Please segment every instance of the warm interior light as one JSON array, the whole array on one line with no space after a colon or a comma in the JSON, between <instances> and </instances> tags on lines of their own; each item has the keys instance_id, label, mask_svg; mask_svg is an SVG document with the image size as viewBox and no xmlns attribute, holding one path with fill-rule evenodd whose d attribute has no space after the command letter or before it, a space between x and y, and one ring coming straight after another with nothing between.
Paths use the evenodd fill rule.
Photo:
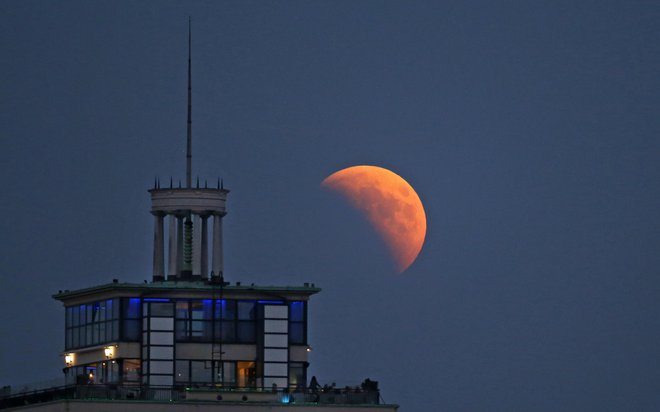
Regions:
<instances>
[{"instance_id":1,"label":"warm interior light","mask_svg":"<svg viewBox=\"0 0 660 412\"><path fill-rule=\"evenodd\" d=\"M67 366L71 366L73 364L74 358L74 354L72 353L67 353L69 354L65 354L65 363Z\"/></svg>"},{"instance_id":2,"label":"warm interior light","mask_svg":"<svg viewBox=\"0 0 660 412\"><path fill-rule=\"evenodd\" d=\"M112 358L114 355L114 347L110 346L104 348L104 353L106 358Z\"/></svg>"},{"instance_id":3,"label":"warm interior light","mask_svg":"<svg viewBox=\"0 0 660 412\"><path fill-rule=\"evenodd\" d=\"M312 347L311 346L307 346L306 349L307 352L311 352L312 351Z\"/></svg>"}]
</instances>

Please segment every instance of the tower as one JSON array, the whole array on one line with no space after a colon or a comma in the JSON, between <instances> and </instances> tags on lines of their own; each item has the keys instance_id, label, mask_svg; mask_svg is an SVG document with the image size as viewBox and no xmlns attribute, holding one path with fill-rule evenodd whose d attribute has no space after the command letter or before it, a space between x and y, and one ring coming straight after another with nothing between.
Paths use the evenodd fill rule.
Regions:
<instances>
[{"instance_id":1,"label":"tower","mask_svg":"<svg viewBox=\"0 0 660 412\"><path fill-rule=\"evenodd\" d=\"M228 192L219 179L216 188L200 188L198 179L196 187L192 188L192 95L191 54L191 27L189 19L188 48L188 77L186 175L186 187L174 188L171 179L169 188L161 188L158 178L151 190L151 212L154 216L153 275L153 281L176 280L203 280L208 278L209 256L208 227L209 219L213 220L212 236L213 240L212 245L211 282L223 282L223 249L222 220L226 213L225 205ZM165 275L165 247L164 238L165 218L168 218L168 242L167 279Z\"/></svg>"}]
</instances>

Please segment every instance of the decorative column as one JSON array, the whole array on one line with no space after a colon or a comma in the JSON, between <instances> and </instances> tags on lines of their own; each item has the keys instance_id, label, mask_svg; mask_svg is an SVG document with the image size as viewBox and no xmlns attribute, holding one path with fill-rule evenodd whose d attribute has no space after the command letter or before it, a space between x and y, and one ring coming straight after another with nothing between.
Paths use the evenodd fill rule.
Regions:
<instances>
[{"instance_id":1,"label":"decorative column","mask_svg":"<svg viewBox=\"0 0 660 412\"><path fill-rule=\"evenodd\" d=\"M208 279L208 230L207 225L208 215L201 215L201 242L200 265L200 271L202 279Z\"/></svg>"},{"instance_id":2,"label":"decorative column","mask_svg":"<svg viewBox=\"0 0 660 412\"><path fill-rule=\"evenodd\" d=\"M218 214L213 214L213 221L214 225L213 230L213 243L212 266L212 270L215 278L223 278L223 255L222 222L222 215Z\"/></svg>"},{"instance_id":3,"label":"decorative column","mask_svg":"<svg viewBox=\"0 0 660 412\"><path fill-rule=\"evenodd\" d=\"M168 279L172 279L176 278L178 274L177 267L177 220L175 215L171 214L169 216L168 228L169 232L169 246Z\"/></svg>"},{"instance_id":4,"label":"decorative column","mask_svg":"<svg viewBox=\"0 0 660 412\"><path fill-rule=\"evenodd\" d=\"M192 274L193 236L193 223L190 216L190 212L186 215L184 224L183 255L183 262L181 270L181 278L188 280L192 280Z\"/></svg>"},{"instance_id":5,"label":"decorative column","mask_svg":"<svg viewBox=\"0 0 660 412\"><path fill-rule=\"evenodd\" d=\"M157 212L153 214L155 218L154 237L153 266L153 281L163 281L164 279L164 213Z\"/></svg>"},{"instance_id":6,"label":"decorative column","mask_svg":"<svg viewBox=\"0 0 660 412\"><path fill-rule=\"evenodd\" d=\"M198 280L202 278L203 274L201 268L201 231L199 230L201 222L201 218L199 214L193 214L193 229L194 227L192 245L193 246L192 253L192 271L193 279Z\"/></svg>"},{"instance_id":7,"label":"decorative column","mask_svg":"<svg viewBox=\"0 0 660 412\"><path fill-rule=\"evenodd\" d=\"M181 272L183 265L183 245L184 241L183 236L183 223L184 215L176 215L177 223L177 235L176 262L176 276L180 277Z\"/></svg>"}]
</instances>

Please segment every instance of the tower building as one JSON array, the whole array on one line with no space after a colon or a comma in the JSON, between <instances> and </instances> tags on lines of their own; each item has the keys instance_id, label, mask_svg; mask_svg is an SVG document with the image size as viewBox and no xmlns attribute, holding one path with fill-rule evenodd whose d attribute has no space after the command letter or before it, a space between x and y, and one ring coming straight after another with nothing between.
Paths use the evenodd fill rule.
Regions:
<instances>
[{"instance_id":1,"label":"tower building","mask_svg":"<svg viewBox=\"0 0 660 412\"><path fill-rule=\"evenodd\" d=\"M189 32L186 187L161 186L158 178L149 192L151 197L151 213L154 217L153 274L151 282L137 283L112 282L82 289L61 291L52 297L64 305L65 342L62 354L64 381L62 386L21 393L10 390L0 397L0 408L38 409L42 411L120 411L126 408L195 410L282 410L293 406L302 412L332 407L335 412L346 410L395 411L399 406L381 404L377 384L369 380L340 389L333 386L323 389L308 373L310 350L308 316L310 298L321 290L309 283L297 286L261 286L227 282L224 275L223 260L223 220L227 214L226 203L229 192L219 179L215 187L192 185L192 103L190 36Z\"/></svg>"}]
</instances>

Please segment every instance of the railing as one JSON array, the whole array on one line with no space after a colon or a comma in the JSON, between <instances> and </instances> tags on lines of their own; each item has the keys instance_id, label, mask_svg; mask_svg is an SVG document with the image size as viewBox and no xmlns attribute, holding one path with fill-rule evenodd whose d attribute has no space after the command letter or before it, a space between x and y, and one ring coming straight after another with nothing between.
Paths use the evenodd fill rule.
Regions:
<instances>
[{"instance_id":1,"label":"railing","mask_svg":"<svg viewBox=\"0 0 660 412\"><path fill-rule=\"evenodd\" d=\"M83 400L112 401L130 401L134 400L171 402L180 401L241 401L246 402L267 399L275 403L292 404L310 403L323 404L379 404L379 390L342 389L310 390L261 390L240 388L234 389L208 387L198 388L172 387L151 387L108 385L71 385L41 389L18 393L11 393L7 391L0 393L0 409L4 409L32 404L70 399ZM202 398L195 395L200 392L213 396Z\"/></svg>"}]
</instances>

